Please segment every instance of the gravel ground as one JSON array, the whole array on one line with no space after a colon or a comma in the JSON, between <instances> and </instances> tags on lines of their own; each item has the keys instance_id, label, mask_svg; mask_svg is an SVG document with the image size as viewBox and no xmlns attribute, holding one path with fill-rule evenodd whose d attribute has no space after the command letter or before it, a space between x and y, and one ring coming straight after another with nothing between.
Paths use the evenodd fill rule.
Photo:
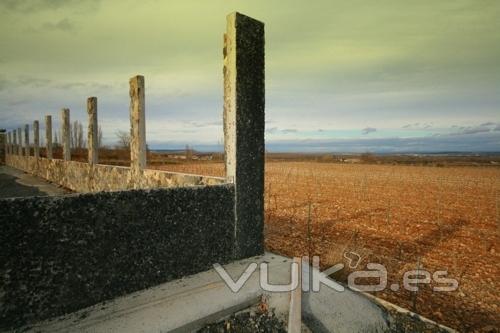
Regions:
<instances>
[{"instance_id":1,"label":"gravel ground","mask_svg":"<svg viewBox=\"0 0 500 333\"><path fill-rule=\"evenodd\" d=\"M259 332L286 333L286 327L285 323L278 319L273 312L261 312L245 311L233 315L229 318L223 321L216 323L207 325L207 326L199 330L198 333L224 333L228 332L247 333Z\"/></svg>"},{"instance_id":2,"label":"gravel ground","mask_svg":"<svg viewBox=\"0 0 500 333\"><path fill-rule=\"evenodd\" d=\"M418 315L405 313L400 313L394 310L388 309L392 317L389 323L390 328L389 331L391 333L410 332L415 333L449 333L449 331L434 324L423 320Z\"/></svg>"},{"instance_id":3,"label":"gravel ground","mask_svg":"<svg viewBox=\"0 0 500 333\"><path fill-rule=\"evenodd\" d=\"M16 177L2 173L0 173L0 198L17 197L47 195L42 192L36 187L23 185L16 182Z\"/></svg>"}]
</instances>

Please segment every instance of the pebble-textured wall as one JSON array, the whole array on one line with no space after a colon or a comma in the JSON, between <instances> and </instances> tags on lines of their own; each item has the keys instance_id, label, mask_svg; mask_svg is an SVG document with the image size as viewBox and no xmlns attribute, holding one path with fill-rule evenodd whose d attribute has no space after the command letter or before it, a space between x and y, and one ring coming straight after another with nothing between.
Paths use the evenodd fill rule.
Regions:
<instances>
[{"instance_id":1,"label":"pebble-textured wall","mask_svg":"<svg viewBox=\"0 0 500 333\"><path fill-rule=\"evenodd\" d=\"M165 172L166 171L145 169L139 177L133 177L129 167L105 165L93 165L86 163L74 161L67 161L56 159L36 158L32 156L28 157L8 154L6 157L6 164L29 173L48 180L54 183L80 193L107 191L116 191L128 189L144 189L162 187L174 187L194 185L209 185L222 184L226 182L225 178Z\"/></svg>"},{"instance_id":2,"label":"pebble-textured wall","mask_svg":"<svg viewBox=\"0 0 500 333\"><path fill-rule=\"evenodd\" d=\"M263 238L264 214L264 174L265 152L264 132L265 122L264 23L236 12L227 16L227 28L225 36L224 61L224 126L227 178L235 183L236 193L235 209L236 213L236 226L235 230L238 256L243 258L263 253L263 241L254 241Z\"/></svg>"},{"instance_id":3,"label":"pebble-textured wall","mask_svg":"<svg viewBox=\"0 0 500 333\"><path fill-rule=\"evenodd\" d=\"M234 248L234 185L211 186L80 194L58 197L41 197L0 199L0 329L29 323L71 312L90 305L167 281L211 268L213 263L226 263L232 259Z\"/></svg>"}]
</instances>

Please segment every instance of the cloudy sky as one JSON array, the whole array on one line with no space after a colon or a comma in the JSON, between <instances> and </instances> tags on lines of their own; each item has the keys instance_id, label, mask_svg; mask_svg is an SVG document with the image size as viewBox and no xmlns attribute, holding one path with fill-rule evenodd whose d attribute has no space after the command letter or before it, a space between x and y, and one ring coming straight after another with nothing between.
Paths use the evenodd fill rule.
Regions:
<instances>
[{"instance_id":1,"label":"cloudy sky","mask_svg":"<svg viewBox=\"0 0 500 333\"><path fill-rule=\"evenodd\" d=\"M219 147L222 140L222 40L226 14L236 10L266 23L266 142L269 149L277 151L500 151L500 0L385 1L280 1L274 0L250 1L60 0L1 0L0 5L0 127L12 129L50 113L58 124L61 107L70 107L72 120L86 121L85 101L87 96L99 96L99 119L106 143L113 144L116 130L128 130L128 78L141 73L146 79L147 140L152 148L175 148L190 144L199 149Z\"/></svg>"}]
</instances>

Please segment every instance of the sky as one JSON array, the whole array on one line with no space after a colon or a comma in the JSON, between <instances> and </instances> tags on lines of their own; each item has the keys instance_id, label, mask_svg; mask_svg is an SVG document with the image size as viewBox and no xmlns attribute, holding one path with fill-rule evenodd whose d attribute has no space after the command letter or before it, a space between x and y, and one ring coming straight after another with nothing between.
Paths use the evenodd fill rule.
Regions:
<instances>
[{"instance_id":1,"label":"sky","mask_svg":"<svg viewBox=\"0 0 500 333\"><path fill-rule=\"evenodd\" d=\"M266 39L266 147L271 151L342 152L383 152L500 151L500 0L335 1L219 0L202 1L116 0L1 0L0 5L0 126L9 130L40 119L43 134L43 119L46 114L52 114L55 128L59 126L60 110L65 107L71 108L71 119L87 124L86 97L98 96L98 116L106 144L112 145L117 141L115 132L129 130L128 78L138 74L144 75L146 83L146 132L148 145L154 149L180 148L188 144L199 150L222 149L223 136L222 123L223 96L222 41L227 14L237 11L264 22Z\"/></svg>"}]
</instances>

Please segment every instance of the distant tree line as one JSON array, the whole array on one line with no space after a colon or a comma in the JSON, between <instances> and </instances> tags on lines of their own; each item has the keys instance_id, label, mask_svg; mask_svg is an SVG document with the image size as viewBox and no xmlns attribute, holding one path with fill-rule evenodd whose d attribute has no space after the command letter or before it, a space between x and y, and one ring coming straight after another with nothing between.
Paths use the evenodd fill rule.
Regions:
<instances>
[{"instance_id":1,"label":"distant tree line","mask_svg":"<svg viewBox=\"0 0 500 333\"><path fill-rule=\"evenodd\" d=\"M84 132L82 123L77 120L72 123L70 127L70 147L73 149L82 149L87 148L87 137L85 132ZM53 140L53 147L56 148L62 146L62 139L60 136L59 132L55 129ZM103 148L103 133L100 125L98 128L97 143L98 148Z\"/></svg>"}]
</instances>

